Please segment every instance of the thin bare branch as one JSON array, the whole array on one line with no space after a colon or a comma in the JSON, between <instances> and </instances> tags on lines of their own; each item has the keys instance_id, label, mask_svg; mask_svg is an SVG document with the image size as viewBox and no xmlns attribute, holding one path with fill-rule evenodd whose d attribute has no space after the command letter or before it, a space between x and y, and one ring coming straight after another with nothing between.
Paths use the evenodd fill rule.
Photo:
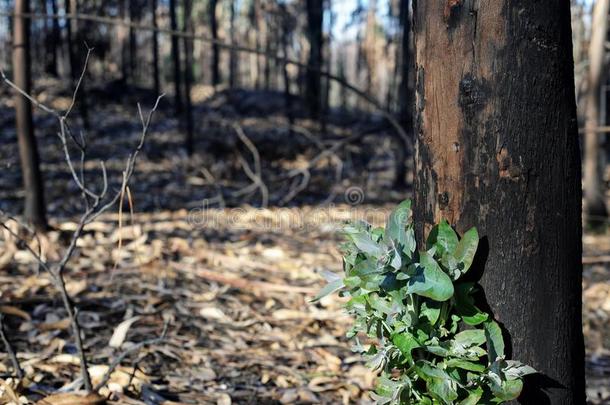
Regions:
<instances>
[{"instance_id":1,"label":"thin bare branch","mask_svg":"<svg viewBox=\"0 0 610 405\"><path fill-rule=\"evenodd\" d=\"M4 314L0 313L0 337L3 342L6 351L10 359L14 369L14 371L19 379L23 379L25 375L23 370L20 365L19 361L13 348L5 333L4 328Z\"/></svg>"}]
</instances>

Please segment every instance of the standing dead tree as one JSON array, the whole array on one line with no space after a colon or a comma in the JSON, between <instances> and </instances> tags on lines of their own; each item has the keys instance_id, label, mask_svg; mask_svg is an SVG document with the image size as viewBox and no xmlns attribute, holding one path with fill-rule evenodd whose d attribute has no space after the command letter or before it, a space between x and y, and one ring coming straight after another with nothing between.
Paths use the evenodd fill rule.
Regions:
<instances>
[{"instance_id":1,"label":"standing dead tree","mask_svg":"<svg viewBox=\"0 0 610 405\"><path fill-rule=\"evenodd\" d=\"M171 47L173 66L174 90L174 106L176 115L181 115L182 111L181 82L180 55L178 36L173 35L171 38ZM169 0L170 22L171 31L177 32L176 0ZM133 24L129 24L130 28Z\"/></svg>"},{"instance_id":2,"label":"standing dead tree","mask_svg":"<svg viewBox=\"0 0 610 405\"><path fill-rule=\"evenodd\" d=\"M600 0L595 3L592 19L592 31L589 46L589 68L587 85L585 113L584 158L584 212L589 223L593 225L597 224L608 215L603 190L603 173L602 160L600 154L602 150L600 140L603 135L597 132L597 128L605 123L600 122L600 90L606 78L606 42L608 27L608 14L610 10L610 0Z\"/></svg>"},{"instance_id":3,"label":"standing dead tree","mask_svg":"<svg viewBox=\"0 0 610 405\"><path fill-rule=\"evenodd\" d=\"M25 90L7 78L4 72L0 70L0 74L5 83L38 108L56 118L59 126L58 136L70 174L82 196L85 211L80 217L67 248L58 262L52 262L48 260L25 243L25 247L43 269L49 274L54 285L60 294L62 303L70 321L72 333L79 356L84 389L91 393L93 389L87 365L87 359L82 340L82 332L78 319L78 310L68 293L66 287L65 274L69 263L75 252L78 241L83 233L85 227L118 202L134 172L136 159L143 146L152 118L162 96L158 97L155 104L145 119L139 103L138 110L142 126L139 142L133 152L127 157L125 169L122 173L121 185L119 190L113 193L109 193L109 184L104 162L100 161L100 167L102 183L94 188L88 184L84 170L87 151L86 137L81 134L78 138L71 130L68 119L75 105L78 92L85 74L91 51L88 47L83 69L75 88L70 105L66 111L62 113L39 102ZM6 215L0 212L0 216L4 218L0 225L14 237L21 240L18 234L6 225ZM79 163L75 164L70 149L75 147L80 153ZM113 369L107 372L112 373Z\"/></svg>"},{"instance_id":4,"label":"standing dead tree","mask_svg":"<svg viewBox=\"0 0 610 405\"><path fill-rule=\"evenodd\" d=\"M16 125L22 174L25 193L24 215L26 221L39 229L47 228L46 212L44 198L44 187L39 166L39 157L32 118L32 106L23 95L15 94ZM27 93L31 92L31 66L30 43L30 20L25 17L19 17L14 20L13 49L13 67L15 83ZM29 0L15 0L15 13L20 14L29 12Z\"/></svg>"}]
</instances>

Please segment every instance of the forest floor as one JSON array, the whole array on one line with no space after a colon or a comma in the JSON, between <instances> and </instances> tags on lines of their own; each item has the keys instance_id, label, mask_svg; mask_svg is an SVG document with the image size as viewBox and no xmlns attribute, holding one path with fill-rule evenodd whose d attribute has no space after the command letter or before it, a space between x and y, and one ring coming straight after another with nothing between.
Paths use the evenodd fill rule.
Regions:
<instances>
[{"instance_id":1,"label":"forest floor","mask_svg":"<svg viewBox=\"0 0 610 405\"><path fill-rule=\"evenodd\" d=\"M214 404L273 404L278 403L371 404L366 391L373 386L374 376L351 350L344 333L351 322L341 311L341 299L331 296L314 305L309 301L324 284L322 271L341 272L338 229L348 220L365 219L379 225L394 204L409 193L392 193L392 139L377 120L343 115L328 120L326 137L319 137L315 124L298 117L291 133L282 112L282 94L252 92L207 94L204 87L196 101L196 154L187 158L182 146L183 132L169 105L162 105L138 164L130 189L134 215L126 203L122 215L111 211L89 225L69 266L66 286L78 305L93 380L100 377L118 354L138 343L161 335L165 322L170 323L164 340L144 347L126 359L104 389L114 391L112 403L133 404L209 403ZM57 389L69 390L80 385L77 358L63 310L53 285L24 247L5 232L0 238L0 311L6 314L7 329L30 382L12 391L33 401ZM587 354L588 397L591 404L610 403L610 272L604 256L610 254L610 233L585 235L584 320ZM35 116L52 230L39 238L46 257L56 259L64 249L81 208L76 188L72 186L55 133L56 123L38 112ZM107 102L105 91L93 89L89 114L96 129L88 132L90 156L85 170L90 181L100 180L95 159L106 158L111 187L117 187L121 165L138 137L138 119L134 100L119 104ZM0 209L18 214L22 197L11 98L0 90L0 162L2 169L0 188ZM244 172L238 156L254 161L227 121L238 122L259 153L271 208L260 207L261 194ZM323 150L359 131L367 134L311 167L307 166ZM37 91L38 98L59 108L69 104L69 94L50 94L44 83ZM299 190L299 184L285 176L296 168L309 170L309 182L287 202L284 197ZM1 352L0 376L9 373L8 357ZM152 102L153 97L133 91L133 98ZM4 386L5 396L13 392Z\"/></svg>"}]
</instances>

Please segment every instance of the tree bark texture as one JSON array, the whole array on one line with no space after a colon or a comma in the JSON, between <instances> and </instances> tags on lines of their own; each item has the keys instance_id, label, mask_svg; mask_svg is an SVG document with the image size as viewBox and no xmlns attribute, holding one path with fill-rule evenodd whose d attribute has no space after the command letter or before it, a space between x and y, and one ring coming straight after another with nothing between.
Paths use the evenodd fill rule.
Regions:
<instances>
[{"instance_id":1,"label":"tree bark texture","mask_svg":"<svg viewBox=\"0 0 610 405\"><path fill-rule=\"evenodd\" d=\"M415 207L418 239L422 239L434 223L445 217L461 233L475 225L482 237L474 272L483 272L481 280L487 301L495 317L505 328L509 356L535 367L541 373L525 380L525 389L519 401L526 404L584 404L584 354L581 318L581 171L574 94L569 0L526 1L522 0L453 0L433 1L419 0L414 2L414 28L416 68L416 101L415 124L417 139L416 154Z\"/></svg>"}]
</instances>

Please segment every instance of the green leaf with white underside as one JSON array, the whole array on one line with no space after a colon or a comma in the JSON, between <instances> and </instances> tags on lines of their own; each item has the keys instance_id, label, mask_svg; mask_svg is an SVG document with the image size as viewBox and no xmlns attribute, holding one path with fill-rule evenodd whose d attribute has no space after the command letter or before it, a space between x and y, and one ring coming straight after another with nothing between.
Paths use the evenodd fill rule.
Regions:
<instances>
[{"instance_id":1,"label":"green leaf with white underside","mask_svg":"<svg viewBox=\"0 0 610 405\"><path fill-rule=\"evenodd\" d=\"M397 247L410 258L415 250L415 240L412 227L407 227L411 211L411 200L406 200L401 203L398 206L390 215L387 222L384 235L384 239L389 245L391 240Z\"/></svg>"}]
</instances>

